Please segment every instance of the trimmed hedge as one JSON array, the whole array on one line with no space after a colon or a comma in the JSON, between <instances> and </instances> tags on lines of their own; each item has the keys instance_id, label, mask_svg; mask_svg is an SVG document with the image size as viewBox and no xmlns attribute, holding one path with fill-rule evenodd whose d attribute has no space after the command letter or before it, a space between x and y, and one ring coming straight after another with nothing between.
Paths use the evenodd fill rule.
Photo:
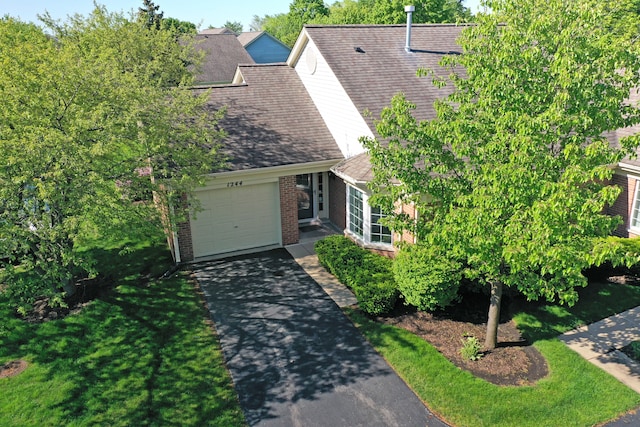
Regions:
<instances>
[{"instance_id":1,"label":"trimmed hedge","mask_svg":"<svg viewBox=\"0 0 640 427\"><path fill-rule=\"evenodd\" d=\"M315 243L315 250L321 264L341 282L352 290L357 298L360 309L368 314L378 315L390 312L394 308L399 295L392 270L392 260L362 248L345 236L335 235L326 238Z\"/></svg>"},{"instance_id":2,"label":"trimmed hedge","mask_svg":"<svg viewBox=\"0 0 640 427\"><path fill-rule=\"evenodd\" d=\"M458 298L458 292L462 277L462 264L448 256L447 254L436 247L418 244L414 245L408 245L400 251L395 260L393 271L398 288L407 303L425 311L433 311L439 308L445 308Z\"/></svg>"}]
</instances>

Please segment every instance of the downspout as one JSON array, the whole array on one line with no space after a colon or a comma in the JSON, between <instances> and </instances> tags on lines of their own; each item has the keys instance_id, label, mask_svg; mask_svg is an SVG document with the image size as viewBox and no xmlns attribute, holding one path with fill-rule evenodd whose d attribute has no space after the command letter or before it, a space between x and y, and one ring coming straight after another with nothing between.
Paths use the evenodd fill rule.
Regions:
<instances>
[{"instance_id":1,"label":"downspout","mask_svg":"<svg viewBox=\"0 0 640 427\"><path fill-rule=\"evenodd\" d=\"M176 265L181 263L181 256L179 246L179 242L178 235L173 224L173 220L175 213L174 207L170 203L170 226L172 230L172 234L174 253L175 261Z\"/></svg>"},{"instance_id":2,"label":"downspout","mask_svg":"<svg viewBox=\"0 0 640 427\"><path fill-rule=\"evenodd\" d=\"M412 19L412 15L415 10L415 6L411 5L407 5L409 6L405 6L405 11L407 14L406 42L405 49L406 52L411 52L411 37Z\"/></svg>"}]
</instances>

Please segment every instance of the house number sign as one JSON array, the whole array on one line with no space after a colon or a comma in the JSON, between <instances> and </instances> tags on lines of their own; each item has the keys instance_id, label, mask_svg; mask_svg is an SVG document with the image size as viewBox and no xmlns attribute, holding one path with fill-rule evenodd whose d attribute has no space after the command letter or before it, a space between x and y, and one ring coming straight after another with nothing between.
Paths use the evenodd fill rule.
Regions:
<instances>
[{"instance_id":1,"label":"house number sign","mask_svg":"<svg viewBox=\"0 0 640 427\"><path fill-rule=\"evenodd\" d=\"M234 181L232 182L227 182L227 187L238 187L243 185L243 182L241 181Z\"/></svg>"}]
</instances>

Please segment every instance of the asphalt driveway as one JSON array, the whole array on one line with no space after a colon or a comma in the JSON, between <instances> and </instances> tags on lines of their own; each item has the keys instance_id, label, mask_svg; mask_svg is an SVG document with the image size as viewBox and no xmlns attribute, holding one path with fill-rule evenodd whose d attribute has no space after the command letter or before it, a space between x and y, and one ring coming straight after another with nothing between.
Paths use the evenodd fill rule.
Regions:
<instances>
[{"instance_id":1,"label":"asphalt driveway","mask_svg":"<svg viewBox=\"0 0 640 427\"><path fill-rule=\"evenodd\" d=\"M284 249L193 265L193 270L205 294L247 422L252 426L386 426L447 426L428 411L425 406L364 339L341 311L311 277L305 273Z\"/></svg>"}]
</instances>

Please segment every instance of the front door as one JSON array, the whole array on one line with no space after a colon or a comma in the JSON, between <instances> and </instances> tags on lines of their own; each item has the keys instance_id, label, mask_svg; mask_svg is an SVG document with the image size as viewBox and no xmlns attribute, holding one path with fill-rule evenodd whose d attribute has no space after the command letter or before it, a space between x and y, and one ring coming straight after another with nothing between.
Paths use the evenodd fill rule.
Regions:
<instances>
[{"instance_id":1,"label":"front door","mask_svg":"<svg viewBox=\"0 0 640 427\"><path fill-rule=\"evenodd\" d=\"M314 202L313 179L313 175L311 174L296 175L296 186L298 209L298 220L311 220L314 216Z\"/></svg>"}]
</instances>

